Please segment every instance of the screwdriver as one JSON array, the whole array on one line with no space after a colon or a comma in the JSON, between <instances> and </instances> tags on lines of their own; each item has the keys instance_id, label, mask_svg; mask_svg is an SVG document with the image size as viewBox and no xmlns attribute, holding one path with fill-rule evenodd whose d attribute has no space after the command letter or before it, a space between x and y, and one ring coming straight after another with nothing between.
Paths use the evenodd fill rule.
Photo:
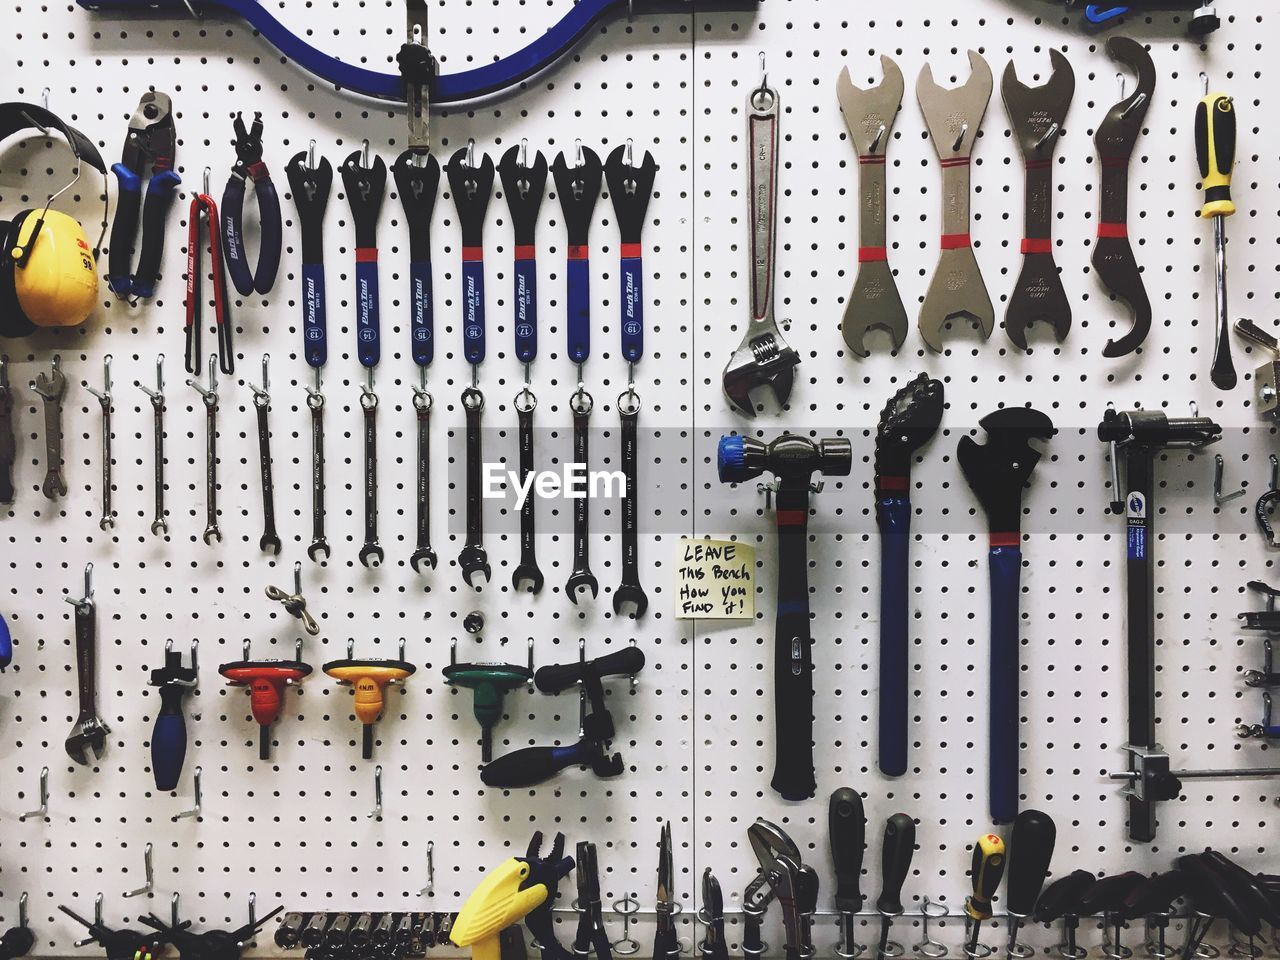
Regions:
<instances>
[{"instance_id":1,"label":"screwdriver","mask_svg":"<svg viewBox=\"0 0 1280 960\"><path fill-rule=\"evenodd\" d=\"M901 889L909 871L915 844L915 824L911 817L903 813L896 813L888 819L884 832L882 850L882 889L876 905L882 919L881 933L876 960L884 960L889 944L889 936L893 919L902 914Z\"/></svg>"},{"instance_id":2,"label":"screwdriver","mask_svg":"<svg viewBox=\"0 0 1280 960\"><path fill-rule=\"evenodd\" d=\"M829 828L831 851L837 884L834 902L840 915L841 934L841 950L844 955L856 954L856 914L861 910L864 900L859 886L864 852L866 821L862 798L858 792L848 787L842 787L832 793L829 804Z\"/></svg>"},{"instance_id":3,"label":"screwdriver","mask_svg":"<svg viewBox=\"0 0 1280 960\"><path fill-rule=\"evenodd\" d=\"M1006 908L1009 915L1006 954L1010 958L1023 956L1017 944L1021 922L1033 913L1050 866L1056 839L1056 824L1047 814L1034 810L1024 810L1015 818L1012 828L1008 853L1008 881L1006 885Z\"/></svg>"},{"instance_id":4,"label":"screwdriver","mask_svg":"<svg viewBox=\"0 0 1280 960\"><path fill-rule=\"evenodd\" d=\"M1218 389L1227 390L1235 388L1237 377L1231 354L1226 279L1226 239L1225 220L1237 211L1231 195L1231 182L1236 150L1237 125L1233 98L1224 94L1209 94L1207 74L1200 73L1203 97L1197 105L1194 130L1197 159L1204 193L1201 217L1213 219L1216 273L1215 301L1216 305L1216 342L1210 377Z\"/></svg>"},{"instance_id":5,"label":"screwdriver","mask_svg":"<svg viewBox=\"0 0 1280 960\"><path fill-rule=\"evenodd\" d=\"M1003 840L995 834L985 834L978 839L974 846L970 871L973 887L972 895L967 899L965 908L968 919L969 934L967 954L971 957L976 955L981 922L992 917L992 900L1003 876L1005 864L1005 849Z\"/></svg>"}]
</instances>

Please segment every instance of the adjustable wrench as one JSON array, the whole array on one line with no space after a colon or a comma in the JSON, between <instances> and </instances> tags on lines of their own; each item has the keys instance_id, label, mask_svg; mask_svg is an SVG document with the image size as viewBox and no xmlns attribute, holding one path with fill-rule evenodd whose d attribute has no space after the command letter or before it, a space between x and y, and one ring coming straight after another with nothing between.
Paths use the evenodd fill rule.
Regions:
<instances>
[{"instance_id":1,"label":"adjustable wrench","mask_svg":"<svg viewBox=\"0 0 1280 960\"><path fill-rule=\"evenodd\" d=\"M307 551L309 557L314 563L329 559L330 549L325 536L325 467L323 410L325 401L319 389L318 367L316 388L307 387L307 404L310 411L312 434L313 537Z\"/></svg>"},{"instance_id":2,"label":"adjustable wrench","mask_svg":"<svg viewBox=\"0 0 1280 960\"><path fill-rule=\"evenodd\" d=\"M619 616L627 604L633 604L635 620L641 619L647 608L647 597L640 583L638 564L638 535L637 430L638 414L641 408L640 399L634 388L630 387L618 397L617 406L621 421L621 459L625 485L621 509L621 554L622 572L621 583L613 592L613 611Z\"/></svg>"},{"instance_id":3,"label":"adjustable wrench","mask_svg":"<svg viewBox=\"0 0 1280 960\"><path fill-rule=\"evenodd\" d=\"M589 567L589 499L584 491L583 496L574 499L573 510L574 566L564 588L567 596L576 606L578 600L578 590L583 587L589 588L593 600L598 596L598 584ZM570 407L573 414L573 433L574 463L583 465L584 470L588 463L588 441L590 416L593 406L593 398L580 384L570 400Z\"/></svg>"},{"instance_id":4,"label":"adjustable wrench","mask_svg":"<svg viewBox=\"0 0 1280 960\"><path fill-rule=\"evenodd\" d=\"M16 497L13 482L13 467L16 457L16 444L13 428L13 397L8 378L8 359L0 355L0 503L12 503Z\"/></svg>"},{"instance_id":5,"label":"adjustable wrench","mask_svg":"<svg viewBox=\"0 0 1280 960\"><path fill-rule=\"evenodd\" d=\"M774 315L774 289L776 244L779 102L778 93L763 82L748 98L752 286L751 297L752 315L742 339L723 372L723 390L732 407L746 417L755 417L755 408L748 394L757 386L770 385L779 404L786 405L794 382L794 368L800 361L799 355L784 340Z\"/></svg>"},{"instance_id":6,"label":"adjustable wrench","mask_svg":"<svg viewBox=\"0 0 1280 960\"><path fill-rule=\"evenodd\" d=\"M423 562L433 571L437 565L437 554L431 547L429 530L430 488L429 474L430 470L429 439L430 427L430 414L433 402L431 394L420 386L413 389L413 402L417 423L417 455L418 465L416 499L416 548L410 559L410 566L416 572L420 572Z\"/></svg>"},{"instance_id":7,"label":"adjustable wrench","mask_svg":"<svg viewBox=\"0 0 1280 960\"><path fill-rule=\"evenodd\" d=\"M111 354L104 356L104 383L103 390L99 391L84 382L85 388L99 401L102 417L102 436L101 440L102 460L102 482L101 501L102 507L99 528L104 531L114 527L115 519L112 507L112 437Z\"/></svg>"},{"instance_id":8,"label":"adjustable wrench","mask_svg":"<svg viewBox=\"0 0 1280 960\"><path fill-rule=\"evenodd\" d=\"M67 495L67 487L63 472L62 439L62 401L66 387L66 379L60 368L60 355L54 355L50 374L40 373L31 384L31 388L42 397L45 427L46 473L42 486L42 491L45 497L51 500Z\"/></svg>"},{"instance_id":9,"label":"adjustable wrench","mask_svg":"<svg viewBox=\"0 0 1280 960\"><path fill-rule=\"evenodd\" d=\"M252 393L256 416L259 451L260 474L264 517L264 531L260 539L260 550L279 556L282 545L276 530L274 507L274 488L268 417L270 411L269 378L268 371L269 355L264 354L262 362L263 385L260 389L252 383L248 384Z\"/></svg>"},{"instance_id":10,"label":"adjustable wrench","mask_svg":"<svg viewBox=\"0 0 1280 960\"><path fill-rule=\"evenodd\" d=\"M360 403L362 409L364 426L364 462L365 474L364 493L365 541L358 556L361 564L367 568L376 568L383 562L384 553L378 542L378 512L377 429L376 412L379 400L369 384L362 384Z\"/></svg>"},{"instance_id":11,"label":"adjustable wrench","mask_svg":"<svg viewBox=\"0 0 1280 960\"><path fill-rule=\"evenodd\" d=\"M194 379L188 378L186 382L200 394L206 409L206 528L203 534L203 539L207 546L216 541L221 543L222 535L218 525L217 494L217 416L219 404L217 385L218 355L215 353L209 357L209 389L205 389Z\"/></svg>"},{"instance_id":12,"label":"adjustable wrench","mask_svg":"<svg viewBox=\"0 0 1280 960\"><path fill-rule=\"evenodd\" d=\"M858 269L854 286L848 300L841 326L842 336L853 355L864 358L869 355L865 342L866 333L873 328L889 332L895 350L902 348L908 329L908 320L887 256L886 217L886 153L892 130L903 97L904 83L901 71L891 58L881 55L883 78L879 85L864 90L854 85L847 67L837 77L837 96L859 163L859 201L860 205Z\"/></svg>"},{"instance_id":13,"label":"adjustable wrench","mask_svg":"<svg viewBox=\"0 0 1280 960\"><path fill-rule=\"evenodd\" d=\"M1052 72L1044 84L1030 88L1018 79L1014 62L1010 60L1002 79L1002 95L1025 165L1024 236L1021 247L1024 257L1020 275L1006 307L1005 329L1010 341L1021 350L1027 350L1026 328L1032 321L1043 321L1051 325L1058 343L1064 340L1070 328L1073 314L1054 259L1052 243L1053 205L1053 179L1052 158L1076 88L1074 74L1065 56L1055 49L1049 49Z\"/></svg>"},{"instance_id":14,"label":"adjustable wrench","mask_svg":"<svg viewBox=\"0 0 1280 960\"><path fill-rule=\"evenodd\" d=\"M92 581L93 564L87 564L85 571L85 595L81 599L63 598L75 607L74 615L79 706L78 717L64 744L68 755L77 763L87 766L88 762L85 747L91 748L96 759L101 759L104 752L105 738L110 732L109 727L99 718L96 703L96 606L93 600Z\"/></svg>"},{"instance_id":15,"label":"adjustable wrench","mask_svg":"<svg viewBox=\"0 0 1280 960\"><path fill-rule=\"evenodd\" d=\"M521 506L520 519L520 538L521 552L519 562L512 575L512 589L519 590L524 583L529 583L529 593L538 594L543 587L544 577L537 563L535 553L535 499L530 490ZM521 483L525 482L534 467L533 434L533 417L537 404L537 398L526 385L516 397L514 403L519 422L519 466Z\"/></svg>"},{"instance_id":16,"label":"adjustable wrench","mask_svg":"<svg viewBox=\"0 0 1280 960\"><path fill-rule=\"evenodd\" d=\"M922 338L930 348L941 353L943 327L955 318L968 318L978 323L986 340L994 328L994 310L971 246L970 231L970 156L992 92L993 78L987 62L975 51L968 52L972 75L963 86L946 90L936 85L930 64L924 64L917 83L917 96L942 168L942 230L940 259L920 312L919 323Z\"/></svg>"},{"instance_id":17,"label":"adjustable wrench","mask_svg":"<svg viewBox=\"0 0 1280 960\"><path fill-rule=\"evenodd\" d=\"M483 544L483 502L481 496L481 416L484 406L483 393L476 387L470 386L464 389L461 398L466 418L466 540L458 560L464 580L468 586L473 586L472 577L477 573L483 573L487 584L491 579L491 570Z\"/></svg>"},{"instance_id":18,"label":"adjustable wrench","mask_svg":"<svg viewBox=\"0 0 1280 960\"><path fill-rule=\"evenodd\" d=\"M166 410L163 369L164 355L159 353L156 364L156 390L151 390L136 379L133 383L149 397L153 410L154 478L154 516L151 528L152 534L158 536L167 534L167 524L165 507L164 456L164 415Z\"/></svg>"}]
</instances>

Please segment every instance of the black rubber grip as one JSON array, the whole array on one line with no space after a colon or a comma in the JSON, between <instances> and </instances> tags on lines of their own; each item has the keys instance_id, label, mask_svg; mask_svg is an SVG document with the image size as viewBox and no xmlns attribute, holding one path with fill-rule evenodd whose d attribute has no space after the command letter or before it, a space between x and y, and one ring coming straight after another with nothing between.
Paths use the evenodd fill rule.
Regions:
<instances>
[{"instance_id":1,"label":"black rubber grip","mask_svg":"<svg viewBox=\"0 0 1280 960\"><path fill-rule=\"evenodd\" d=\"M1030 915L1034 910L1050 866L1056 839L1056 826L1050 816L1037 810L1023 810L1014 820L1009 841L1006 892L1006 907L1010 912L1023 916Z\"/></svg>"},{"instance_id":2,"label":"black rubber grip","mask_svg":"<svg viewBox=\"0 0 1280 960\"><path fill-rule=\"evenodd\" d=\"M1190 895L1196 909L1206 914L1227 919L1242 933L1248 936L1255 936L1261 930L1261 922L1256 916L1252 915L1236 897L1233 887L1226 882L1226 878L1200 855L1185 855L1177 859L1177 866L1184 871L1188 879Z\"/></svg>"},{"instance_id":3,"label":"black rubber grip","mask_svg":"<svg viewBox=\"0 0 1280 960\"><path fill-rule=\"evenodd\" d=\"M809 603L807 541L808 483L807 477L802 491L782 488L777 495L778 570L774 646L775 766L770 786L786 800L799 801L812 797L816 791L813 744L813 715L814 711L812 645Z\"/></svg>"},{"instance_id":4,"label":"black rubber grip","mask_svg":"<svg viewBox=\"0 0 1280 960\"><path fill-rule=\"evenodd\" d=\"M175 191L166 178L160 181L161 186L155 186L156 181L166 174L155 174L145 193L142 206L142 238L132 289L134 296L147 300L153 296L159 277L165 242L166 224L169 210Z\"/></svg>"},{"instance_id":5,"label":"black rubber grip","mask_svg":"<svg viewBox=\"0 0 1280 960\"><path fill-rule=\"evenodd\" d=\"M481 778L484 785L507 788L531 786L547 781L559 771L573 765L589 763L594 745L589 741L584 740L572 745L562 747L534 746L518 750L496 759L481 769Z\"/></svg>"},{"instance_id":6,"label":"black rubber grip","mask_svg":"<svg viewBox=\"0 0 1280 960\"><path fill-rule=\"evenodd\" d=\"M254 287L257 293L265 296L272 289L279 270L283 240L282 231L282 217L278 193L272 180L267 177L256 182L256 194L259 210L260 231L258 264Z\"/></svg>"},{"instance_id":7,"label":"black rubber grip","mask_svg":"<svg viewBox=\"0 0 1280 960\"><path fill-rule=\"evenodd\" d=\"M1149 878L1146 882L1135 889L1126 900L1123 906L1125 919L1135 920L1154 914L1167 912L1175 900L1187 893L1188 887L1186 875L1180 870L1175 869Z\"/></svg>"},{"instance_id":8,"label":"black rubber grip","mask_svg":"<svg viewBox=\"0 0 1280 960\"><path fill-rule=\"evenodd\" d=\"M1236 899L1246 910L1271 926L1278 926L1277 914L1268 895L1254 875L1220 852L1209 849L1203 855L1203 859L1222 874Z\"/></svg>"},{"instance_id":9,"label":"black rubber grip","mask_svg":"<svg viewBox=\"0 0 1280 960\"><path fill-rule=\"evenodd\" d=\"M862 908L864 897L860 889L860 883L864 852L866 819L861 795L852 788L842 787L832 793L829 804L829 827L831 850L837 884L834 900L836 907L841 912L858 912Z\"/></svg>"},{"instance_id":10,"label":"black rubber grip","mask_svg":"<svg viewBox=\"0 0 1280 960\"><path fill-rule=\"evenodd\" d=\"M903 813L897 813L890 817L885 826L882 851L882 889L876 905L879 913L895 915L902 912L901 890L910 869L915 843L915 824L911 817Z\"/></svg>"},{"instance_id":11,"label":"black rubber grip","mask_svg":"<svg viewBox=\"0 0 1280 960\"><path fill-rule=\"evenodd\" d=\"M1121 911L1125 901L1147 878L1142 874L1135 871L1130 871L1100 879L1081 895L1078 906L1081 915L1090 916Z\"/></svg>"},{"instance_id":12,"label":"black rubber grip","mask_svg":"<svg viewBox=\"0 0 1280 960\"><path fill-rule=\"evenodd\" d=\"M1083 870L1077 870L1056 880L1045 889L1037 901L1033 916L1036 922L1051 923L1065 916L1077 914L1080 899L1097 881L1093 873Z\"/></svg>"},{"instance_id":13,"label":"black rubber grip","mask_svg":"<svg viewBox=\"0 0 1280 960\"><path fill-rule=\"evenodd\" d=\"M646 662L643 651L638 646L629 646L591 661L549 665L538 668L535 674L535 683L540 691L550 694L556 694L572 687L584 677L584 665L598 677L627 676L640 672Z\"/></svg>"}]
</instances>

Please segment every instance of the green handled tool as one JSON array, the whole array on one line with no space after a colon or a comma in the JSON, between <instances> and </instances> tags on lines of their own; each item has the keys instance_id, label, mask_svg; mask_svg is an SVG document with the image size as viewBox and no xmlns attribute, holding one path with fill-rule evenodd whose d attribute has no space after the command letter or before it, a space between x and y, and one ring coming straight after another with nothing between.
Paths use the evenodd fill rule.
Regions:
<instances>
[{"instance_id":1,"label":"green handled tool","mask_svg":"<svg viewBox=\"0 0 1280 960\"><path fill-rule=\"evenodd\" d=\"M473 714L481 726L482 762L489 763L492 759L492 729L503 716L504 695L524 685L532 687L534 675L533 664L533 643L529 641L527 666L493 662L458 663L456 659L456 640L451 649L451 663L444 671L444 676L449 685L471 690L473 694Z\"/></svg>"}]
</instances>

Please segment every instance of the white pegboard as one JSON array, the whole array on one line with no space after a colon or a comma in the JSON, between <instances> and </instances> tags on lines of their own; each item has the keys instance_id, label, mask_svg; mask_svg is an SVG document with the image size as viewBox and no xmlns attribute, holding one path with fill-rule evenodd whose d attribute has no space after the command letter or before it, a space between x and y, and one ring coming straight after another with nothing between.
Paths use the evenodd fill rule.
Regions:
<instances>
[{"instance_id":1,"label":"white pegboard","mask_svg":"<svg viewBox=\"0 0 1280 960\"><path fill-rule=\"evenodd\" d=\"M452 564L462 544L459 392L470 376L459 349L458 225L443 184L433 226L436 314L433 534L443 565L428 578L413 575L413 368L405 349L406 229L390 190L380 226L384 356L379 369L383 568L362 569L360 371L351 349L352 225L337 177L326 220L330 357L326 372L330 564L310 565L310 437L299 343L298 227L285 197L285 263L272 296L235 303L239 376L257 379L260 354L271 353L277 516L286 547L278 562L261 555L254 411L244 382L224 382L220 448L224 544L204 546L203 410L180 369L186 203L208 165L217 197L232 161L231 114L262 109L268 162L283 193L285 162L312 139L335 166L366 137L388 164L403 147L404 121L388 106L345 97L298 72L237 22L89 16L73 4L17 4L0 33L15 62L4 98L41 98L116 160L130 112L149 85L174 96L184 190L170 218L164 278L154 302L134 310L105 297L92 325L6 345L19 402L19 501L0 524L16 658L0 692L0 928L13 921L17 894L29 891L39 955L67 955L78 932L55 908L63 902L85 914L101 890L109 921L162 907L174 891L198 927L241 922L245 892L292 908L455 909L486 867L523 848L534 828L598 842L604 898L653 898L659 820L672 819L686 939L701 869L712 866L734 907L755 868L744 830L757 815L780 821L813 856L830 906L825 796L844 783L868 794L867 893L878 891L879 832L887 815L905 809L921 824L908 897L962 902L968 843L986 827L987 586L980 518L954 461L955 441L998 404L1034 403L1060 427L1028 493L1023 580L1023 792L1059 823L1056 869L1163 869L1179 851L1215 845L1262 869L1278 817L1269 783L1190 784L1185 801L1164 805L1156 844L1135 848L1125 840L1124 805L1104 772L1124 765L1123 553L1117 522L1105 516L1107 468L1093 431L1106 403L1199 409L1224 424L1228 484L1247 483L1246 498L1214 508L1211 456L1163 464L1158 586L1161 736L1180 765L1262 765L1266 748L1234 740L1234 723L1256 721L1260 698L1238 680L1258 651L1233 631L1245 581L1271 572L1251 515L1275 440L1251 410L1249 378L1227 395L1207 383L1213 295L1209 229L1199 219L1189 132L1202 69L1236 96L1242 118L1237 217L1229 223L1234 311L1268 325L1276 298L1277 133L1269 123L1275 17L1256 3L1222 0L1225 27L1203 48L1187 43L1171 14L1124 25L1151 46L1160 79L1131 170L1130 228L1156 314L1151 335L1137 357L1109 362L1099 348L1127 318L1090 274L1097 201L1092 129L1118 96L1113 63L1058 5L1038 0L912 0L891 11L813 0L766 0L756 16L669 15L601 26L563 67L509 98L433 118L433 143L442 162L470 137L494 158L524 137L549 160L579 138L602 154L629 136L661 165L646 232L647 355L637 370L642 434L642 575L652 606L639 625L611 615L608 592L617 581L616 505L594 505L592 553L601 599L574 608L559 589L571 567L567 519L540 505L538 551L548 588L536 599L507 588L519 548L512 518L488 512L493 586L473 596ZM880 52L896 58L908 84L888 159L890 259L912 321L937 259L939 169L913 91L926 60L942 84L964 80L968 47L984 52L997 79L974 163L974 246L999 317L1018 271L1023 176L997 86L1011 56L1028 83L1040 80L1052 45L1072 60L1078 87L1055 164L1056 256L1076 318L1061 347L1033 328L1030 355L955 328L941 357L927 353L913 328L898 356L848 357L837 329L856 263L856 164L835 98L835 76L846 64L860 85L878 80ZM531 635L541 664L638 641L649 661L636 692L611 684L628 774L605 784L578 772L509 796L480 786L469 694L449 692L440 673L471 609L488 617L479 655L519 660ZM726 429L785 429L853 438L854 472L816 497L810 550L817 694L818 799L789 806L766 788L772 751L773 521L750 488L723 488L714 475L715 440ZM948 417L914 470L912 774L889 782L875 770L878 562L871 488L874 429L884 400L922 368L946 381ZM760 50L783 102L778 307L803 358L790 408L746 425L726 409L719 376L747 311L745 96L758 81ZM249 639L260 654L291 649L295 625L261 594L264 583L288 586L296 559L322 632L303 652L316 668L345 649L391 656L402 638L419 673L392 696L377 735L387 794L382 821L371 820L373 763L362 761L347 692L318 672L289 696L271 763L258 763L245 692L223 687L215 671ZM680 533L744 536L761 550L756 622L721 626L674 621L668 599L673 542ZM485 452L514 460L518 366L510 350L510 224L496 192L486 228L489 334ZM540 225L539 459L567 443L573 372L562 355L563 226L549 190ZM179 794L155 796L147 746L156 698L144 682L171 638L181 647L201 639L201 689L187 702L191 744ZM596 403L593 467L616 458L615 398L627 376L616 350L616 226L603 197L592 229L595 352L585 374ZM97 565L100 706L113 731L106 759L93 771L70 764L61 747L76 710L69 606L87 560ZM432 6L433 48L449 71L519 47L563 12L559 3ZM404 25L398 2L312 5L285 0L273 12L322 48L389 68ZM71 495L54 506L40 498L41 407L25 385L56 351L68 373L66 456ZM157 353L167 354L170 539L151 537L151 407L131 381L150 383ZM98 383L103 353L115 358L117 531L98 532L98 407L79 382ZM496 751L575 735L577 699L513 693ZM28 141L0 157L0 202L6 212L39 201L65 156ZM144 904L120 896L138 885L146 842L155 843L156 891ZM169 816L190 805L190 770L204 768L204 817L172 824ZM51 768L50 817L23 823L43 765ZM427 839L435 841L436 897L421 899ZM91 189L72 207L87 220L94 215ZM836 931L822 923L816 942L828 951ZM1048 946L1057 932L1033 931L1027 941Z\"/></svg>"}]
</instances>

